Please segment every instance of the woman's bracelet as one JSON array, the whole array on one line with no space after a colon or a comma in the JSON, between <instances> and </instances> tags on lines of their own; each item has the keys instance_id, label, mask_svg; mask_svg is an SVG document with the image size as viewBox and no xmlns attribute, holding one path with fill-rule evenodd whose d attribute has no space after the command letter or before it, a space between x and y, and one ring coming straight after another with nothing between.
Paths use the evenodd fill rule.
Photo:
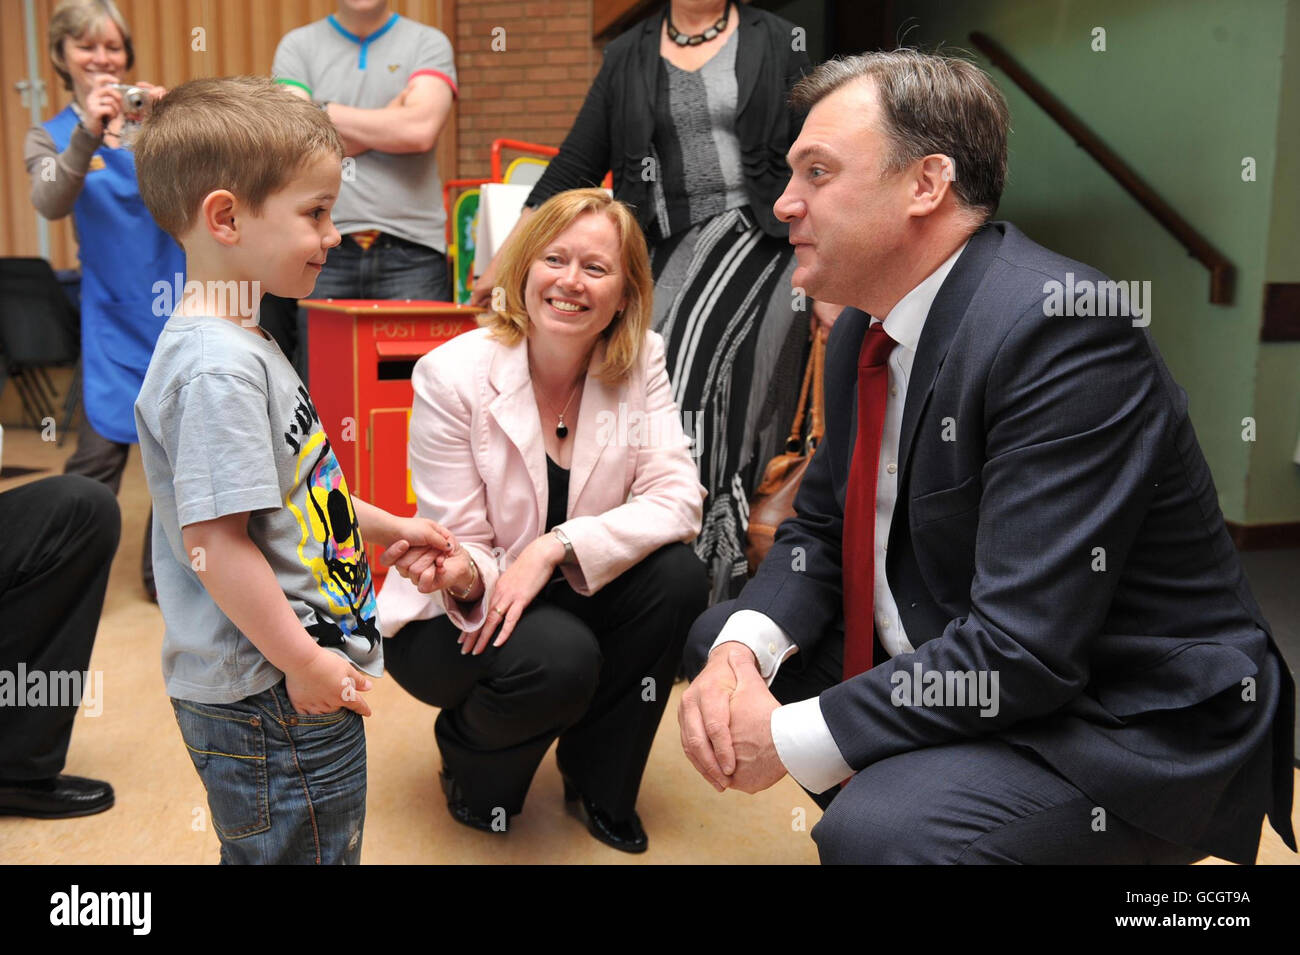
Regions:
<instances>
[{"instance_id":1,"label":"woman's bracelet","mask_svg":"<svg viewBox=\"0 0 1300 955\"><path fill-rule=\"evenodd\" d=\"M551 529L550 533L561 543L564 548L564 556L561 562L562 565L571 565L576 563L576 555L572 544L567 535L557 527Z\"/></svg>"},{"instance_id":2,"label":"woman's bracelet","mask_svg":"<svg viewBox=\"0 0 1300 955\"><path fill-rule=\"evenodd\" d=\"M453 589L448 586L447 591L455 600L463 603L468 601L469 597L479 580L479 573L476 564L471 556L466 552L467 557L469 561L472 576L469 585L464 589L463 593L458 593Z\"/></svg>"}]
</instances>

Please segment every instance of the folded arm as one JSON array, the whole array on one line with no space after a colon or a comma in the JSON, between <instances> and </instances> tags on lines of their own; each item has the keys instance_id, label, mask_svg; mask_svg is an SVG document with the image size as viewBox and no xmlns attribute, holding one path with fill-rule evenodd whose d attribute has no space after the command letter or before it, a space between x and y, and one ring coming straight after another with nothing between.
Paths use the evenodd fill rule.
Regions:
<instances>
[{"instance_id":1,"label":"folded arm","mask_svg":"<svg viewBox=\"0 0 1300 955\"><path fill-rule=\"evenodd\" d=\"M421 74L413 77L402 95L386 106L378 109L365 109L334 102L328 104L328 114L345 141L355 147L349 153L370 150L397 154L429 152L435 147L449 115L454 93L448 82L429 74Z\"/></svg>"}]
</instances>

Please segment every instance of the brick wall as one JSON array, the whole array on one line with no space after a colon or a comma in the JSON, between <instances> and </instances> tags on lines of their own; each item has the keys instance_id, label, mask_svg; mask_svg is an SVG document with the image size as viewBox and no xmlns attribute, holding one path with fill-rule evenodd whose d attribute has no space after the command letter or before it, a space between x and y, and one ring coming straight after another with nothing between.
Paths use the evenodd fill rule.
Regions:
<instances>
[{"instance_id":1,"label":"brick wall","mask_svg":"<svg viewBox=\"0 0 1300 955\"><path fill-rule=\"evenodd\" d=\"M592 43L592 0L457 0L455 48L460 90L458 106L457 175L462 178L487 177L490 172L490 143L498 137L514 138L558 147L570 128L600 63L600 48Z\"/></svg>"}]
</instances>

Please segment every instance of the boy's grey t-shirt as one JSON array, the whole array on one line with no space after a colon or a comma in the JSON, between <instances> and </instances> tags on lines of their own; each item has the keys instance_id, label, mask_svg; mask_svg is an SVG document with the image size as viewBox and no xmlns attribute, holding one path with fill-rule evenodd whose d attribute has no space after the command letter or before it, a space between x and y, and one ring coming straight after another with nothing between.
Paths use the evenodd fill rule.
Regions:
<instances>
[{"instance_id":1,"label":"boy's grey t-shirt","mask_svg":"<svg viewBox=\"0 0 1300 955\"><path fill-rule=\"evenodd\" d=\"M159 604L164 617L163 670L169 696L205 703L231 703L274 686L283 676L221 611L202 584L196 570L220 555L187 554L182 539L182 526L248 510L248 535L267 559L298 618L320 645L335 651L372 676L382 675L382 653L373 585L355 512L343 474L305 387L274 341L234 322L214 317L172 316L158 339L135 409L143 463L154 504L153 559Z\"/></svg>"}]
</instances>

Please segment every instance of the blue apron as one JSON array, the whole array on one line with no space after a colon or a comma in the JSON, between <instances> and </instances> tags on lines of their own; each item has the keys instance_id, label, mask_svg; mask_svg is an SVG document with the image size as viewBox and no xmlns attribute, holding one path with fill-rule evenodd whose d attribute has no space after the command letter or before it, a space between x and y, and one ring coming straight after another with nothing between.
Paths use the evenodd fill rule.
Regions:
<instances>
[{"instance_id":1,"label":"blue apron","mask_svg":"<svg viewBox=\"0 0 1300 955\"><path fill-rule=\"evenodd\" d=\"M73 211L81 265L81 315L84 413L97 434L116 443L136 443L134 407L158 334L169 317L174 294L160 295L153 286L162 280L173 291L177 273L185 273L185 255L178 245L156 225L139 194L132 151L101 146L94 155L103 165L93 159ZM60 153L66 150L78 119L71 106L44 124Z\"/></svg>"}]
</instances>

